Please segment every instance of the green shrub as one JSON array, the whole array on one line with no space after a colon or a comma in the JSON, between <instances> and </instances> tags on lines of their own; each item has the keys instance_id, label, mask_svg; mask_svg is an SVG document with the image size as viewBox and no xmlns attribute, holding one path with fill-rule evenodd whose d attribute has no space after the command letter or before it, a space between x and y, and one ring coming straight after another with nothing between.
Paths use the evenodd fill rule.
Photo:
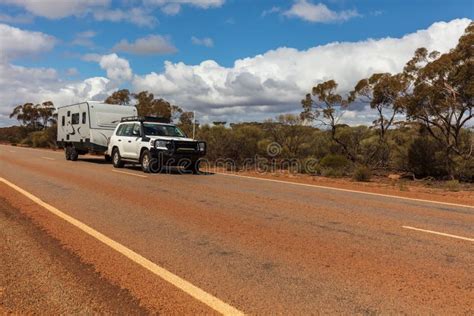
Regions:
<instances>
[{"instance_id":1,"label":"green shrub","mask_svg":"<svg viewBox=\"0 0 474 316\"><path fill-rule=\"evenodd\" d=\"M321 167L315 158L306 158L299 161L299 173L313 175L320 175L321 173Z\"/></svg>"},{"instance_id":2,"label":"green shrub","mask_svg":"<svg viewBox=\"0 0 474 316\"><path fill-rule=\"evenodd\" d=\"M442 153L437 143L426 137L419 137L413 141L408 150L408 166L410 171L418 178L422 178L430 176L435 177L439 177L447 175Z\"/></svg>"},{"instance_id":3,"label":"green shrub","mask_svg":"<svg viewBox=\"0 0 474 316\"><path fill-rule=\"evenodd\" d=\"M353 179L360 182L369 182L371 178L371 170L365 166L358 166L355 170L353 174Z\"/></svg>"},{"instance_id":4,"label":"green shrub","mask_svg":"<svg viewBox=\"0 0 474 316\"><path fill-rule=\"evenodd\" d=\"M329 154L327 155L321 159L320 164L323 168L340 169L346 169L350 164L350 162L345 156L341 155L333 154Z\"/></svg>"},{"instance_id":5,"label":"green shrub","mask_svg":"<svg viewBox=\"0 0 474 316\"><path fill-rule=\"evenodd\" d=\"M330 177L340 177L346 175L350 166L350 162L345 156L334 154L329 154L321 159L320 164L322 169L321 172L323 176Z\"/></svg>"},{"instance_id":6,"label":"green shrub","mask_svg":"<svg viewBox=\"0 0 474 316\"><path fill-rule=\"evenodd\" d=\"M461 181L473 183L474 181L474 157L470 157L470 159L461 159L457 162L457 166L455 172L455 177Z\"/></svg>"},{"instance_id":7,"label":"green shrub","mask_svg":"<svg viewBox=\"0 0 474 316\"><path fill-rule=\"evenodd\" d=\"M22 144L25 144L34 147L51 148L55 147L56 134L55 133L55 128L51 127L48 128L44 130L29 133L27 137L26 138L22 140Z\"/></svg>"},{"instance_id":8,"label":"green shrub","mask_svg":"<svg viewBox=\"0 0 474 316\"><path fill-rule=\"evenodd\" d=\"M444 184L445 189L449 191L456 192L460 190L460 184L458 180L449 180L451 181L446 181Z\"/></svg>"}]
</instances>

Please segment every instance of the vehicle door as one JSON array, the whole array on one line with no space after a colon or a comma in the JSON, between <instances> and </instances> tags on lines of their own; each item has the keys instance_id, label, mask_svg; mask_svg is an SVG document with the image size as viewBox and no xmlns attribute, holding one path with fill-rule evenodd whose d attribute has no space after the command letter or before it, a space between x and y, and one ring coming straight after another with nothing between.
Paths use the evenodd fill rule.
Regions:
<instances>
[{"instance_id":1,"label":"vehicle door","mask_svg":"<svg viewBox=\"0 0 474 316\"><path fill-rule=\"evenodd\" d=\"M109 144L110 151L112 146L117 146L121 155L123 155L124 151L124 147L123 146L125 139L125 132L127 128L127 124L120 124L117 128L115 133L111 136Z\"/></svg>"},{"instance_id":2,"label":"vehicle door","mask_svg":"<svg viewBox=\"0 0 474 316\"><path fill-rule=\"evenodd\" d=\"M122 156L128 158L135 159L139 159L139 155L141 140L140 123L132 123L127 127L126 132L125 139L123 143L124 152Z\"/></svg>"}]
</instances>

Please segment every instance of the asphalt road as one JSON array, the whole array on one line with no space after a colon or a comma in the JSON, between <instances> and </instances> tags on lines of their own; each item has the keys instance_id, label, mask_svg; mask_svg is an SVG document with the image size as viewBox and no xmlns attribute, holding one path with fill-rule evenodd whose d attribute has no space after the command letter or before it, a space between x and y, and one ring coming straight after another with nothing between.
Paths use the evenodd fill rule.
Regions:
<instances>
[{"instance_id":1,"label":"asphalt road","mask_svg":"<svg viewBox=\"0 0 474 316\"><path fill-rule=\"evenodd\" d=\"M344 313L474 314L474 207L454 206L250 179L221 175L144 174L136 168L115 169L100 158L89 158L75 162L65 161L63 153L0 145L0 177L15 185L153 263L239 311L250 314L287 313L295 314ZM99 274L113 285L125 289L148 311L170 313L212 313L216 310L195 296L169 282L100 241L61 219L0 181L0 196L63 244L65 248L80 257L82 262L92 265Z\"/></svg>"}]
</instances>

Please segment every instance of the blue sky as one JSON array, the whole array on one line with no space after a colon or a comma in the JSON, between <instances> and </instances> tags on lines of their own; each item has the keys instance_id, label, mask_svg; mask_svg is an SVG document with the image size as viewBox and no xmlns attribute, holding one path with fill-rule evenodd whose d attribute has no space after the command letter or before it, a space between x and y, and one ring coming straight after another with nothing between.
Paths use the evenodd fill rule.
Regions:
<instances>
[{"instance_id":1,"label":"blue sky","mask_svg":"<svg viewBox=\"0 0 474 316\"><path fill-rule=\"evenodd\" d=\"M210 0L85 0L72 1L60 0L0 0L0 23L9 27L3 36L7 36L16 29L24 32L26 40L36 43L34 32L40 32L44 41L52 41L49 46L15 49L0 43L0 48L13 51L2 61L6 67L22 66L31 71L38 70L56 72L42 91L47 91L44 97L54 98L61 85L78 85L89 78L102 77L112 81L98 97L109 91L112 87L146 88L183 106L196 109L210 118L228 117L233 120L239 120L239 113L246 113L245 106L252 106L258 119L265 113L272 115L291 110L288 99L298 105L297 91L307 85L291 86L291 79L298 74L281 73L281 82L288 82L288 88L294 95L274 104L264 94L258 95L259 87L248 87L256 80L264 84L269 78L264 76L273 65L282 69L280 59L267 55L273 50L288 58L304 59L306 51L329 44L344 42L354 43L353 48L341 45L334 48L336 53L345 49L356 58L365 58L354 53L370 39L378 41L384 38L401 39L405 36L425 30L431 37L428 41L426 35L403 42L409 46L418 44L447 50L436 36L458 35L474 13L474 1L404 1L298 0L292 1ZM208 98L179 97L175 88L185 89L194 85L203 87L192 93L208 93ZM407 51L399 52L404 56L395 56L387 51L387 55L377 54L383 59L393 59L393 70L400 68L401 60L407 58ZM228 85L210 92L209 81L224 77ZM237 59L244 62L248 58L251 64L244 75L233 66ZM327 71L308 81L307 88L324 78L337 77L337 71L333 74ZM118 71L130 71L128 75L118 76L108 72L119 61ZM210 67L194 68L207 60L213 60L220 68ZM116 54L116 58L105 65L102 56ZM233 102L224 102L226 89L235 89L229 92ZM1 102L22 102L20 95L16 100L14 95ZM386 50L397 43L382 41L374 46L387 45ZM385 70L383 65L375 63L371 70ZM251 100L243 96L250 91L256 93ZM296 50L291 52L281 52L277 50L285 47ZM438 28L432 25L443 21L449 23ZM172 69L165 69L165 61L169 61ZM260 65L254 56L263 55ZM451 47L455 45L456 39L448 39ZM179 78L190 75L185 82L179 82ZM40 92L36 91L30 95L40 98ZM134 45L135 41L141 39L143 45ZM62 95L57 102L67 102ZM158 83L169 88L153 87ZM243 87L243 91L235 92L236 87ZM175 68L181 63L185 66L180 69ZM85 97L78 92L77 98ZM342 82L351 80L342 77ZM328 58L327 63L335 63Z\"/></svg>"}]
</instances>

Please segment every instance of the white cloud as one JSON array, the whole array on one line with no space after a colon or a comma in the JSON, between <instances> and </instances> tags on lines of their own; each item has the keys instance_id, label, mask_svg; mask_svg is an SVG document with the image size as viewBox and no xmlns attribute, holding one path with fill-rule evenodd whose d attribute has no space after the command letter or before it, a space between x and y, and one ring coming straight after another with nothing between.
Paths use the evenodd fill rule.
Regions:
<instances>
[{"instance_id":1,"label":"white cloud","mask_svg":"<svg viewBox=\"0 0 474 316\"><path fill-rule=\"evenodd\" d=\"M58 19L73 15L78 16L87 12L90 10L108 6L112 0L1 0L2 3L15 5L23 8L27 11L35 15L51 19Z\"/></svg>"},{"instance_id":2,"label":"white cloud","mask_svg":"<svg viewBox=\"0 0 474 316\"><path fill-rule=\"evenodd\" d=\"M66 69L66 75L72 77L79 75L79 72L77 68L73 67Z\"/></svg>"},{"instance_id":3,"label":"white cloud","mask_svg":"<svg viewBox=\"0 0 474 316\"><path fill-rule=\"evenodd\" d=\"M125 39L122 40L113 47L113 51L130 53L144 55L167 54L178 52L177 51L176 47L170 42L169 38L159 35L148 35L148 36L141 38L136 39L135 42L129 42Z\"/></svg>"},{"instance_id":4,"label":"white cloud","mask_svg":"<svg viewBox=\"0 0 474 316\"><path fill-rule=\"evenodd\" d=\"M15 105L22 104L26 102L38 103L50 100L57 106L65 105L87 100L104 100L105 97L117 89L117 85L106 78L100 77L89 78L83 81L73 81L65 82L59 78L56 70L49 68L28 68L4 63L0 63L0 86L3 87L0 96L0 126L5 126L17 123L7 118Z\"/></svg>"},{"instance_id":5,"label":"white cloud","mask_svg":"<svg viewBox=\"0 0 474 316\"><path fill-rule=\"evenodd\" d=\"M222 6L225 2L225 0L143 0L144 4L148 5L152 5L159 6L164 13L170 15L175 15L179 13L182 5L188 5L196 7L203 9L214 8Z\"/></svg>"},{"instance_id":6,"label":"white cloud","mask_svg":"<svg viewBox=\"0 0 474 316\"><path fill-rule=\"evenodd\" d=\"M93 15L95 19L99 21L120 22L127 22L143 27L149 27L151 28L158 24L158 19L152 15L146 10L142 8L137 7L126 10L119 9L107 10L100 10L94 11Z\"/></svg>"},{"instance_id":7,"label":"white cloud","mask_svg":"<svg viewBox=\"0 0 474 316\"><path fill-rule=\"evenodd\" d=\"M175 15L179 13L181 9L181 8L180 4L176 3L169 3L171 4L164 5L161 9L165 14L170 15Z\"/></svg>"},{"instance_id":8,"label":"white cloud","mask_svg":"<svg viewBox=\"0 0 474 316\"><path fill-rule=\"evenodd\" d=\"M125 58L120 58L117 54L113 53L114 54L105 55L101 56L100 60L98 61L101 68L105 70L108 78L112 80L117 82L121 82L131 80L132 76L132 71L129 63Z\"/></svg>"},{"instance_id":9,"label":"white cloud","mask_svg":"<svg viewBox=\"0 0 474 316\"><path fill-rule=\"evenodd\" d=\"M1 3L17 6L36 16L44 17L50 19L59 19L71 16L82 17L92 15L98 21L121 22L128 22L139 26L152 27L158 23L158 20L144 8L138 7L123 9L111 9L110 6L113 0L0 0ZM0 21L11 23L22 18L24 21L28 15L21 15L16 17L12 17L5 15L0 15Z\"/></svg>"},{"instance_id":10,"label":"white cloud","mask_svg":"<svg viewBox=\"0 0 474 316\"><path fill-rule=\"evenodd\" d=\"M33 22L33 16L29 14L25 14L11 15L0 13L0 22L2 22L12 24L28 24Z\"/></svg>"},{"instance_id":11,"label":"white cloud","mask_svg":"<svg viewBox=\"0 0 474 316\"><path fill-rule=\"evenodd\" d=\"M100 62L102 55L94 53L89 53L84 55L80 58L84 61L91 62Z\"/></svg>"},{"instance_id":12,"label":"white cloud","mask_svg":"<svg viewBox=\"0 0 474 316\"><path fill-rule=\"evenodd\" d=\"M447 23L443 22L435 23L427 29L412 33L400 38L370 39L358 42L332 43L303 50L283 47L252 57L236 60L233 67L224 67L211 60L205 61L198 65L166 62L164 71L160 73L154 72L140 76L134 76L133 85L135 91L148 90L160 96L171 100L187 108L197 110L201 113L215 119L255 119L267 117L283 112L300 110L300 100L316 84L325 80L334 79L338 82L341 92L348 92L360 78L364 78L375 72L399 72L418 47L445 52L456 45L458 39L471 20L465 19L458 19Z\"/></svg>"},{"instance_id":13,"label":"white cloud","mask_svg":"<svg viewBox=\"0 0 474 316\"><path fill-rule=\"evenodd\" d=\"M262 12L261 16L264 17L268 15L271 15L272 14L281 12L281 8L276 6L273 6L272 8L265 10Z\"/></svg>"},{"instance_id":14,"label":"white cloud","mask_svg":"<svg viewBox=\"0 0 474 316\"><path fill-rule=\"evenodd\" d=\"M201 46L209 47L213 47L214 46L214 42L213 42L212 38L206 37L202 38L198 38L194 36L192 36L191 40L193 44Z\"/></svg>"},{"instance_id":15,"label":"white cloud","mask_svg":"<svg viewBox=\"0 0 474 316\"><path fill-rule=\"evenodd\" d=\"M356 10L346 10L338 12L334 11L330 9L325 5L321 3L315 4L307 0L296 0L290 9L282 14L288 17L293 17L300 18L307 21L312 22L326 23L335 22L343 22L348 20L354 17L360 16Z\"/></svg>"},{"instance_id":16,"label":"white cloud","mask_svg":"<svg viewBox=\"0 0 474 316\"><path fill-rule=\"evenodd\" d=\"M83 55L81 59L85 61L92 62L97 62L102 69L106 71L107 77L116 83L120 83L131 80L133 75L132 70L129 63L126 59L120 57L114 53L106 55L101 55L92 53Z\"/></svg>"},{"instance_id":17,"label":"white cloud","mask_svg":"<svg viewBox=\"0 0 474 316\"><path fill-rule=\"evenodd\" d=\"M72 43L74 45L89 47L95 46L92 40L96 35L96 32L91 30L87 30L89 31L85 31L77 33Z\"/></svg>"},{"instance_id":18,"label":"white cloud","mask_svg":"<svg viewBox=\"0 0 474 316\"><path fill-rule=\"evenodd\" d=\"M83 81L66 81L60 78L56 70L52 68L32 68L11 64L11 61L20 56L39 53L50 50L54 45L55 39L43 33L27 31L5 25L0 23L0 85L2 89L0 96L0 126L13 124L16 122L7 118L14 106L27 102L38 103L49 100L53 101L56 106L74 103L85 100L102 100L119 87L120 80L129 80L133 77L128 61L120 58L114 54L102 56L96 60L107 73L110 78L98 77L89 78ZM78 73L77 69L71 68L66 71L66 75L73 76Z\"/></svg>"},{"instance_id":19,"label":"white cloud","mask_svg":"<svg viewBox=\"0 0 474 316\"><path fill-rule=\"evenodd\" d=\"M56 41L55 38L49 35L39 32L26 31L21 29L4 24L0 24L0 60L10 60L15 58L47 51L51 50L54 46Z\"/></svg>"}]
</instances>

